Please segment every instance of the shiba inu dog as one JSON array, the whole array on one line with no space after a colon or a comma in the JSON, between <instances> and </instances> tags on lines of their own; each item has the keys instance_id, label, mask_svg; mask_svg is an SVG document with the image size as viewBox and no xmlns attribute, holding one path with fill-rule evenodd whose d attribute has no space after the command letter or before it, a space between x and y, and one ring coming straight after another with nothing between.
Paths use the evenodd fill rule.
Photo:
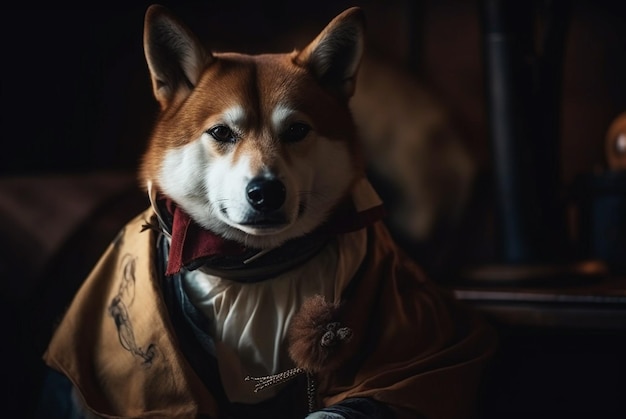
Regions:
<instances>
[{"instance_id":1,"label":"shiba inu dog","mask_svg":"<svg viewBox=\"0 0 626 419\"><path fill-rule=\"evenodd\" d=\"M141 165L141 180L153 205L127 224L83 284L56 331L44 357L47 364L73 382L75 403L89 415L112 417L311 418L470 417L483 366L493 349L492 330L426 278L392 241L382 221L383 205L364 175L365 164L348 103L354 92L363 48L364 18L360 9L351 8L336 16L307 47L290 53L251 55L208 51L190 30L162 6L150 6L145 17L144 45L154 93L161 110Z\"/></svg>"}]
</instances>

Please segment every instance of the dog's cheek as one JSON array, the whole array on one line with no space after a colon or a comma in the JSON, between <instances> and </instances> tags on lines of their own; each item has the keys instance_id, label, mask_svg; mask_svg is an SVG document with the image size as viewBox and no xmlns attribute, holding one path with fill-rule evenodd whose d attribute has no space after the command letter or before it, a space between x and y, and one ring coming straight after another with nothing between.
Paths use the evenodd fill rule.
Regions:
<instances>
[{"instance_id":1,"label":"dog's cheek","mask_svg":"<svg viewBox=\"0 0 626 419\"><path fill-rule=\"evenodd\" d=\"M195 141L183 146L170 150L165 154L161 168L159 178L160 184L166 194L179 203L184 203L189 197L200 198L203 190L202 185L203 182L201 174L205 172L208 165L208 159L201 141Z\"/></svg>"}]
</instances>

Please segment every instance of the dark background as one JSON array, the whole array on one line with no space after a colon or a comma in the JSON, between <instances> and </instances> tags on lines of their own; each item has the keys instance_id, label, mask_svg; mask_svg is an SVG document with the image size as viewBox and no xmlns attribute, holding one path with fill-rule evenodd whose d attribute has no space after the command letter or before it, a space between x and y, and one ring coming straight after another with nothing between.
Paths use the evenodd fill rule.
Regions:
<instances>
[{"instance_id":1,"label":"dark background","mask_svg":"<svg viewBox=\"0 0 626 419\"><path fill-rule=\"evenodd\" d=\"M101 2L97 6L59 2L5 2L2 8L2 72L1 76L3 151L0 155L0 175L86 171L115 168L134 169L155 115L156 107L151 95L149 78L143 55L142 38L143 16L149 1ZM402 65L411 66L449 108L482 168L490 168L489 146L487 141L479 2L474 0L416 1L320 1L309 4L293 1L269 1L261 2L237 0L222 2L208 1L163 1L205 40L218 49L241 49L253 52L291 49L287 34L307 32L313 34L348 5L362 5L368 13L371 47ZM563 180L568 183L576 175L604 165L602 143L609 122L626 107L626 33L623 1L573 0L564 60L562 134L561 143Z\"/></svg>"}]
</instances>

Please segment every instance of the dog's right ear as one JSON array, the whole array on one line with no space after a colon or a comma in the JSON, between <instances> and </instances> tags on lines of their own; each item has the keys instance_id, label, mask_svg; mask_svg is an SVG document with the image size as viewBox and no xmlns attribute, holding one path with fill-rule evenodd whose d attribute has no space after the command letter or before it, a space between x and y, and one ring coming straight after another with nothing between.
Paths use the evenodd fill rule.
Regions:
<instances>
[{"instance_id":1,"label":"dog's right ear","mask_svg":"<svg viewBox=\"0 0 626 419\"><path fill-rule=\"evenodd\" d=\"M336 91L346 98L351 97L355 91L357 74L364 48L365 21L363 11L358 7L352 7L335 17L313 41L293 57L294 63L308 69L325 86Z\"/></svg>"},{"instance_id":2,"label":"dog's right ear","mask_svg":"<svg viewBox=\"0 0 626 419\"><path fill-rule=\"evenodd\" d=\"M212 62L213 58L210 53L206 51L192 31L161 5L151 5L147 10L144 23L144 51L151 76L154 95L163 109L178 97L184 97L194 88L206 66Z\"/></svg>"}]
</instances>

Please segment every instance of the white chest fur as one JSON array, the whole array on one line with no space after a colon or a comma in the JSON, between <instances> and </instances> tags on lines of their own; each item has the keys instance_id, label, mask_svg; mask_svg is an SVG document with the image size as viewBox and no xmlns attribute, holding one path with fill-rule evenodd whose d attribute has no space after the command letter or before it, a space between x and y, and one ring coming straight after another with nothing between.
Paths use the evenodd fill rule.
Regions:
<instances>
[{"instance_id":1,"label":"white chest fur","mask_svg":"<svg viewBox=\"0 0 626 419\"><path fill-rule=\"evenodd\" d=\"M329 301L337 302L343 289L355 274L363 259L366 251L366 230L359 231L339 236L316 255L301 266L271 279L255 283L245 284L223 279L196 271L184 275L185 288L194 305L209 318L211 326L210 333L215 340L222 382L231 401L253 403L273 396L276 392L269 389L259 393L253 393L254 384L244 379L247 375L260 376L272 374L294 367L287 353L286 338L291 319L298 311L304 299L316 295L322 295Z\"/></svg>"}]
</instances>

